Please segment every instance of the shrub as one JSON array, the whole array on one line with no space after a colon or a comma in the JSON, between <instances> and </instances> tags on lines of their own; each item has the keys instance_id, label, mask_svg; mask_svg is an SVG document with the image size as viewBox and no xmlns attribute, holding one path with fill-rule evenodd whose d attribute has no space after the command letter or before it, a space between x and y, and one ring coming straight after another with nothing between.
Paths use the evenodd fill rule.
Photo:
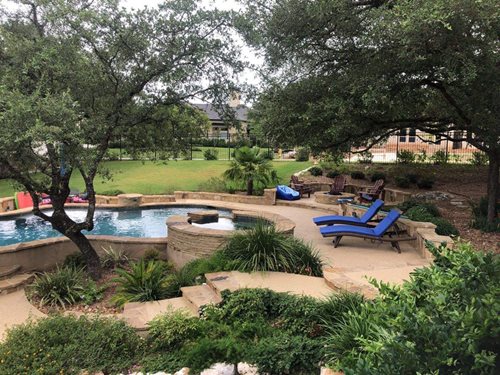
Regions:
<instances>
[{"instance_id":1,"label":"shrub","mask_svg":"<svg viewBox=\"0 0 500 375\"><path fill-rule=\"evenodd\" d=\"M344 154L340 153L334 153L336 154L331 154L323 155L321 161L320 160L320 165L324 170L333 169L340 166L342 163L343 165L344 158Z\"/></svg>"},{"instance_id":2,"label":"shrub","mask_svg":"<svg viewBox=\"0 0 500 375\"><path fill-rule=\"evenodd\" d=\"M434 178L430 177L422 177L417 183L418 188L423 189L431 189L433 186L435 181Z\"/></svg>"},{"instance_id":3,"label":"shrub","mask_svg":"<svg viewBox=\"0 0 500 375\"><path fill-rule=\"evenodd\" d=\"M371 176L371 182L374 182L381 179L385 181L386 181L386 175L384 173L380 172L374 172Z\"/></svg>"},{"instance_id":4,"label":"shrub","mask_svg":"<svg viewBox=\"0 0 500 375\"><path fill-rule=\"evenodd\" d=\"M412 151L408 150L402 150L397 153L397 162L398 162L402 164L410 164L415 162L416 156Z\"/></svg>"},{"instance_id":5,"label":"shrub","mask_svg":"<svg viewBox=\"0 0 500 375\"><path fill-rule=\"evenodd\" d=\"M116 270L118 277L112 280L118 284L116 292L112 299L116 305L121 306L128 302L139 302L159 300L171 297L178 295L178 285L174 275L168 273L168 268L166 263L159 261L151 261L147 262L142 259L138 261L130 264L130 271L119 269Z\"/></svg>"},{"instance_id":6,"label":"shrub","mask_svg":"<svg viewBox=\"0 0 500 375\"><path fill-rule=\"evenodd\" d=\"M70 267L58 267L52 272L47 272L37 275L30 287L30 294L38 298L41 306L49 305L50 306L59 306L64 308L68 305L74 304L78 302L82 299L82 294L86 285L86 279L83 270Z\"/></svg>"},{"instance_id":7,"label":"shrub","mask_svg":"<svg viewBox=\"0 0 500 375\"><path fill-rule=\"evenodd\" d=\"M214 149L208 149L204 151L203 154L205 160L218 160L218 150Z\"/></svg>"},{"instance_id":8,"label":"shrub","mask_svg":"<svg viewBox=\"0 0 500 375\"><path fill-rule=\"evenodd\" d=\"M143 255L142 258L145 262L153 261L157 261L160 260L160 251L154 248L150 248L146 250L145 251Z\"/></svg>"},{"instance_id":9,"label":"shrub","mask_svg":"<svg viewBox=\"0 0 500 375\"><path fill-rule=\"evenodd\" d=\"M299 162L308 161L309 159L310 152L309 149L305 148L300 148L296 150L295 159L295 160Z\"/></svg>"},{"instance_id":10,"label":"shrub","mask_svg":"<svg viewBox=\"0 0 500 375\"><path fill-rule=\"evenodd\" d=\"M359 171L352 171L350 175L352 179L363 179L365 178L365 174L363 172Z\"/></svg>"},{"instance_id":11,"label":"shrub","mask_svg":"<svg viewBox=\"0 0 500 375\"><path fill-rule=\"evenodd\" d=\"M473 203L472 208L473 218L471 222L471 227L478 229L484 232L500 232L500 218L497 217L492 223L488 222L487 218L488 208L488 198L483 196L477 204ZM498 203L496 207L496 213L500 212L500 203Z\"/></svg>"},{"instance_id":12,"label":"shrub","mask_svg":"<svg viewBox=\"0 0 500 375\"><path fill-rule=\"evenodd\" d=\"M120 249L116 249L111 246L107 248L103 248L104 253L101 259L101 263L103 267L108 268L114 268L118 266L123 266L129 263L129 259L125 251Z\"/></svg>"},{"instance_id":13,"label":"shrub","mask_svg":"<svg viewBox=\"0 0 500 375\"><path fill-rule=\"evenodd\" d=\"M245 231L237 231L229 240L223 250L225 257L234 262L235 267L239 270L248 272L257 271L274 271L304 274L318 276L322 276L322 262L317 252L309 245L296 238L277 232L273 225L269 225L260 220L253 228Z\"/></svg>"},{"instance_id":14,"label":"shrub","mask_svg":"<svg viewBox=\"0 0 500 375\"><path fill-rule=\"evenodd\" d=\"M229 260L227 259L222 251L218 251L208 258L202 258L190 261L190 262L183 266L176 276L180 286L198 285L205 282L204 274L208 273L217 272L226 270L230 270L234 268Z\"/></svg>"},{"instance_id":15,"label":"shrub","mask_svg":"<svg viewBox=\"0 0 500 375\"><path fill-rule=\"evenodd\" d=\"M359 154L358 162L362 164L371 164L373 159L373 155L371 152L367 151L366 151Z\"/></svg>"},{"instance_id":16,"label":"shrub","mask_svg":"<svg viewBox=\"0 0 500 375\"><path fill-rule=\"evenodd\" d=\"M77 269L82 269L86 268L86 263L85 258L82 253L78 251L67 256L64 261L62 266Z\"/></svg>"},{"instance_id":17,"label":"shrub","mask_svg":"<svg viewBox=\"0 0 500 375\"><path fill-rule=\"evenodd\" d=\"M274 158L274 150L270 149L271 150L267 150L263 151L264 157L265 158L269 160L273 160Z\"/></svg>"},{"instance_id":18,"label":"shrub","mask_svg":"<svg viewBox=\"0 0 500 375\"><path fill-rule=\"evenodd\" d=\"M443 165L448 163L448 156L446 152L441 150L437 150L429 159L436 165Z\"/></svg>"},{"instance_id":19,"label":"shrub","mask_svg":"<svg viewBox=\"0 0 500 375\"><path fill-rule=\"evenodd\" d=\"M100 193L101 195L110 196L116 196L122 194L124 194L124 191L117 189L113 189L111 190L107 190Z\"/></svg>"},{"instance_id":20,"label":"shrub","mask_svg":"<svg viewBox=\"0 0 500 375\"><path fill-rule=\"evenodd\" d=\"M417 183L420 178L420 176L416 173L407 173L403 176L407 178L410 183L415 184Z\"/></svg>"},{"instance_id":21,"label":"shrub","mask_svg":"<svg viewBox=\"0 0 500 375\"><path fill-rule=\"evenodd\" d=\"M408 211L409 209L416 206L423 207L433 216L436 217L440 217L441 215L438 208L435 204L418 199L412 198L406 201L405 201L398 205L398 208L402 210L404 212Z\"/></svg>"},{"instance_id":22,"label":"shrub","mask_svg":"<svg viewBox=\"0 0 500 375\"><path fill-rule=\"evenodd\" d=\"M425 208L427 207L419 206L415 206L408 209L405 213L405 214L410 220L422 222L429 222L435 217Z\"/></svg>"},{"instance_id":23,"label":"shrub","mask_svg":"<svg viewBox=\"0 0 500 375\"><path fill-rule=\"evenodd\" d=\"M83 370L93 373L102 372L106 374L126 372L136 363L142 352L142 341L131 327L127 326L123 321L116 319L94 318L66 316L56 316L26 323L9 331L4 342L0 344L0 374L81 374Z\"/></svg>"},{"instance_id":24,"label":"shrub","mask_svg":"<svg viewBox=\"0 0 500 375\"><path fill-rule=\"evenodd\" d=\"M432 213L437 212L439 216L439 212L435 206L430 204L420 205L414 206L409 209L405 213L408 218L415 221L426 222L430 222L436 225L435 232L440 235L451 235L455 236L459 234L458 230L454 226L454 225L447 220L441 217L436 216ZM430 210L427 208L429 206ZM435 209L437 211L432 211Z\"/></svg>"},{"instance_id":25,"label":"shrub","mask_svg":"<svg viewBox=\"0 0 500 375\"><path fill-rule=\"evenodd\" d=\"M332 178L334 178L340 175L341 175L341 173L337 171L333 170L331 171L329 171L326 175L326 177L334 179Z\"/></svg>"},{"instance_id":26,"label":"shrub","mask_svg":"<svg viewBox=\"0 0 500 375\"><path fill-rule=\"evenodd\" d=\"M430 250L435 256L434 264L429 267L416 269L412 274L409 281L400 286L394 286L373 282L380 292L380 296L371 303L364 304L359 312L351 313L348 318L332 331L327 351L328 363L348 374L366 374L370 373L391 374L441 373L446 374L496 374L498 352L500 304L498 298L500 286L500 258L495 254L477 252L468 244L458 243L452 251L443 246L438 249L429 244Z\"/></svg>"},{"instance_id":27,"label":"shrub","mask_svg":"<svg viewBox=\"0 0 500 375\"><path fill-rule=\"evenodd\" d=\"M309 171L312 176L322 176L323 174L323 170L319 167L313 167L309 168Z\"/></svg>"},{"instance_id":28,"label":"shrub","mask_svg":"<svg viewBox=\"0 0 500 375\"><path fill-rule=\"evenodd\" d=\"M476 151L472 153L472 158L470 159L470 163L475 166L483 166L488 164L488 157L484 152Z\"/></svg>"},{"instance_id":29,"label":"shrub","mask_svg":"<svg viewBox=\"0 0 500 375\"><path fill-rule=\"evenodd\" d=\"M427 160L427 154L426 150L421 150L420 152L415 155L416 161L419 163L425 163Z\"/></svg>"},{"instance_id":30,"label":"shrub","mask_svg":"<svg viewBox=\"0 0 500 375\"><path fill-rule=\"evenodd\" d=\"M404 176L396 176L395 179L395 185L401 188L409 188L410 186L410 181L408 177Z\"/></svg>"},{"instance_id":31,"label":"shrub","mask_svg":"<svg viewBox=\"0 0 500 375\"><path fill-rule=\"evenodd\" d=\"M450 222L444 218L440 218L434 217L431 222L436 225L435 232L440 235L451 236L458 236L459 232L457 228Z\"/></svg>"}]
</instances>

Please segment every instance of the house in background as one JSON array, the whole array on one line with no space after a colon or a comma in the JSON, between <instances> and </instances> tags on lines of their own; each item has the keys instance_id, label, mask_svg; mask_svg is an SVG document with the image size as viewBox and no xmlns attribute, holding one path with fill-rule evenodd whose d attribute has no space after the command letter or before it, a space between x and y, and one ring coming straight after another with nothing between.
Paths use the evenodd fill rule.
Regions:
<instances>
[{"instance_id":1,"label":"house in background","mask_svg":"<svg viewBox=\"0 0 500 375\"><path fill-rule=\"evenodd\" d=\"M229 141L240 137L247 138L249 134L248 117L248 108L240 103L240 98L239 94L234 94L231 98L229 105L235 112L235 118L239 123L239 127L231 126L230 125L228 130L228 124L224 123L221 115L217 111L215 107L210 104L192 104L192 105L205 113L210 120L211 126L206 135L206 138L211 139L221 139Z\"/></svg>"}]
</instances>

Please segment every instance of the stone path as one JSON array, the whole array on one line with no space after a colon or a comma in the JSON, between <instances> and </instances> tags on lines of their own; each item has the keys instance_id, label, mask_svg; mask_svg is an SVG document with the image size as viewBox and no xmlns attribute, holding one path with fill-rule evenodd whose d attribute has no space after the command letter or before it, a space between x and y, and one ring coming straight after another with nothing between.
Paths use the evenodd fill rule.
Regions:
<instances>
[{"instance_id":1,"label":"stone path","mask_svg":"<svg viewBox=\"0 0 500 375\"><path fill-rule=\"evenodd\" d=\"M14 292L0 296L0 342L4 338L7 329L15 325L21 324L30 319L34 319L46 316L35 308L27 299L24 290L18 290Z\"/></svg>"}]
</instances>

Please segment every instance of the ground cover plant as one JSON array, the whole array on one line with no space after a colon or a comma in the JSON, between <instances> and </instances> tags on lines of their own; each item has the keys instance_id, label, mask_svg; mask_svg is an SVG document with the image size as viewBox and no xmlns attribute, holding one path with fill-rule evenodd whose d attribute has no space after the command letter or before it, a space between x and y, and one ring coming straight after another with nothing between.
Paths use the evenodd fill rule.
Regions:
<instances>
[{"instance_id":1,"label":"ground cover plant","mask_svg":"<svg viewBox=\"0 0 500 375\"><path fill-rule=\"evenodd\" d=\"M444 246L437 248L429 244L429 250L436 256L433 265L415 270L410 279L400 287L374 282L381 295L371 303L364 304L361 309L348 315L347 319L331 325L331 335L326 349L327 361L333 367L341 369L347 374L454 374L494 374L498 372L500 347L500 257L491 253L476 252L469 243L456 243L454 249L449 249Z\"/></svg>"},{"instance_id":2,"label":"ground cover plant","mask_svg":"<svg viewBox=\"0 0 500 375\"><path fill-rule=\"evenodd\" d=\"M458 229L449 221L441 216L438 208L434 204L416 199L411 199L402 203L398 206L410 220L422 222L430 222L436 225L435 232L440 235L455 236L459 235Z\"/></svg>"}]
</instances>

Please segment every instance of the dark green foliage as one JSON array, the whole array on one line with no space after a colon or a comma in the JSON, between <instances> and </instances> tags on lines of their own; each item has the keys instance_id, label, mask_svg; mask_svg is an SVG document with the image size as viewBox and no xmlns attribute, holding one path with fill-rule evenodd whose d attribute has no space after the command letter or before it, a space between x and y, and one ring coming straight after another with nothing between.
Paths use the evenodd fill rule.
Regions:
<instances>
[{"instance_id":1,"label":"dark green foliage","mask_svg":"<svg viewBox=\"0 0 500 375\"><path fill-rule=\"evenodd\" d=\"M159 261L147 261L141 259L137 262L130 264L130 270L120 269L115 269L118 276L113 281L117 283L116 293L113 297L113 302L120 306L128 302L148 301L159 300L171 297L177 296L179 292L178 284L176 278L171 269L165 262Z\"/></svg>"},{"instance_id":2,"label":"dark green foliage","mask_svg":"<svg viewBox=\"0 0 500 375\"><path fill-rule=\"evenodd\" d=\"M116 196L122 194L126 193L125 192L119 189L114 189L112 190L107 190L99 193L102 195L111 196Z\"/></svg>"},{"instance_id":3,"label":"dark green foliage","mask_svg":"<svg viewBox=\"0 0 500 375\"><path fill-rule=\"evenodd\" d=\"M422 206L413 206L405 212L405 215L410 219L414 221L425 222L430 222L434 217L427 209L426 207Z\"/></svg>"},{"instance_id":4,"label":"dark green foliage","mask_svg":"<svg viewBox=\"0 0 500 375\"><path fill-rule=\"evenodd\" d=\"M365 178L365 174L363 172L359 171L353 171L352 173L351 171L351 175L350 173L352 179L363 179Z\"/></svg>"},{"instance_id":5,"label":"dark green foliage","mask_svg":"<svg viewBox=\"0 0 500 375\"><path fill-rule=\"evenodd\" d=\"M406 211L405 214L408 218L414 221L426 222L430 222L436 225L435 232L440 235L455 236L459 235L457 228L451 223L447 220L441 217L437 208L433 205L429 203L421 203L423 204L413 206Z\"/></svg>"},{"instance_id":6,"label":"dark green foliage","mask_svg":"<svg viewBox=\"0 0 500 375\"><path fill-rule=\"evenodd\" d=\"M472 158L470 159L470 163L475 166L483 166L488 164L488 157L484 152L476 151L472 153Z\"/></svg>"},{"instance_id":7,"label":"dark green foliage","mask_svg":"<svg viewBox=\"0 0 500 375\"><path fill-rule=\"evenodd\" d=\"M500 212L500 203L497 203L496 208L496 212L497 216L491 224L487 221L488 201L488 197L482 197L477 204L473 203L472 208L473 218L471 222L471 227L482 230L484 232L500 232L500 219L497 214Z\"/></svg>"},{"instance_id":8,"label":"dark green foliage","mask_svg":"<svg viewBox=\"0 0 500 375\"><path fill-rule=\"evenodd\" d=\"M26 323L11 330L3 343L0 343L0 374L35 374L50 375L63 373L68 374L81 374L81 370L86 369L89 373L104 372L105 374L127 372L137 361L141 356L143 349L142 341L131 327L127 326L123 321L116 319L95 318L64 316L56 316Z\"/></svg>"},{"instance_id":9,"label":"dark green foliage","mask_svg":"<svg viewBox=\"0 0 500 375\"><path fill-rule=\"evenodd\" d=\"M371 182L374 182L381 179L385 181L387 180L385 173L381 172L374 172L371 176L370 178Z\"/></svg>"},{"instance_id":10,"label":"dark green foliage","mask_svg":"<svg viewBox=\"0 0 500 375\"><path fill-rule=\"evenodd\" d=\"M86 266L85 258L81 252L76 252L67 256L64 261L63 266L76 269L84 269Z\"/></svg>"},{"instance_id":11,"label":"dark green foliage","mask_svg":"<svg viewBox=\"0 0 500 375\"><path fill-rule=\"evenodd\" d=\"M47 272L37 275L34 281L29 288L31 294L39 300L40 305L44 305L65 307L76 303L80 301L86 286L87 280L83 270L70 267L58 267L52 272Z\"/></svg>"},{"instance_id":12,"label":"dark green foliage","mask_svg":"<svg viewBox=\"0 0 500 375\"><path fill-rule=\"evenodd\" d=\"M203 154L205 160L218 160L218 150L214 149L208 149L204 151Z\"/></svg>"},{"instance_id":13,"label":"dark green foliage","mask_svg":"<svg viewBox=\"0 0 500 375\"><path fill-rule=\"evenodd\" d=\"M432 373L455 374L495 374L497 370L500 336L500 259L497 254L476 252L469 244L458 243L452 251L443 247L437 249L429 245L435 257L434 265L413 271L411 279L400 287L373 282L379 289L381 295L372 302L364 304L360 311L353 312L332 332L327 350L328 362L348 374L428 374Z\"/></svg>"},{"instance_id":14,"label":"dark green foliage","mask_svg":"<svg viewBox=\"0 0 500 375\"><path fill-rule=\"evenodd\" d=\"M418 188L423 189L431 189L433 186L435 182L435 179L431 177L422 177L417 183Z\"/></svg>"},{"instance_id":15,"label":"dark green foliage","mask_svg":"<svg viewBox=\"0 0 500 375\"><path fill-rule=\"evenodd\" d=\"M441 150L438 150L429 158L434 164L439 165L443 165L448 163L448 156L446 152Z\"/></svg>"},{"instance_id":16,"label":"dark green foliage","mask_svg":"<svg viewBox=\"0 0 500 375\"><path fill-rule=\"evenodd\" d=\"M300 162L309 160L309 156L310 152L309 149L305 148L300 148L296 150L295 159L295 160Z\"/></svg>"},{"instance_id":17,"label":"dark green foliage","mask_svg":"<svg viewBox=\"0 0 500 375\"><path fill-rule=\"evenodd\" d=\"M417 206L424 207L431 215L436 217L440 217L441 215L438 208L435 204L421 200L413 198L410 199L406 201L405 201L398 205L398 209L399 208L404 212L408 211L411 208Z\"/></svg>"},{"instance_id":18,"label":"dark green foliage","mask_svg":"<svg viewBox=\"0 0 500 375\"><path fill-rule=\"evenodd\" d=\"M286 272L318 276L322 276L322 262L317 251L314 250L311 246L296 238L277 232L275 227L260 220L253 228L245 231L237 231L229 240L223 250L225 257L234 262L235 268L241 271L251 272L252 271L271 271Z\"/></svg>"},{"instance_id":19,"label":"dark green foliage","mask_svg":"<svg viewBox=\"0 0 500 375\"><path fill-rule=\"evenodd\" d=\"M309 171L312 176L322 176L323 174L323 170L319 167L313 167L309 168Z\"/></svg>"},{"instance_id":20,"label":"dark green foliage","mask_svg":"<svg viewBox=\"0 0 500 375\"><path fill-rule=\"evenodd\" d=\"M333 170L331 171L329 171L326 175L326 177L334 179L332 178L334 178L340 175L341 175L341 173L337 171Z\"/></svg>"},{"instance_id":21,"label":"dark green foliage","mask_svg":"<svg viewBox=\"0 0 500 375\"><path fill-rule=\"evenodd\" d=\"M443 218L436 217L432 218L431 222L436 225L435 232L440 235L453 236L458 236L459 232L457 228L450 222L444 218Z\"/></svg>"},{"instance_id":22,"label":"dark green foliage","mask_svg":"<svg viewBox=\"0 0 500 375\"><path fill-rule=\"evenodd\" d=\"M415 153L409 150L402 150L397 153L397 162L401 163L402 164L407 164L414 163L416 158L416 157Z\"/></svg>"},{"instance_id":23,"label":"dark green foliage","mask_svg":"<svg viewBox=\"0 0 500 375\"><path fill-rule=\"evenodd\" d=\"M160 260L160 251L154 248L150 248L146 250L145 251L143 255L142 258L145 262L153 261L157 261Z\"/></svg>"},{"instance_id":24,"label":"dark green foliage","mask_svg":"<svg viewBox=\"0 0 500 375\"><path fill-rule=\"evenodd\" d=\"M407 173L403 176L406 177L408 179L410 183L415 184L417 183L420 178L420 176L416 173Z\"/></svg>"},{"instance_id":25,"label":"dark green foliage","mask_svg":"<svg viewBox=\"0 0 500 375\"><path fill-rule=\"evenodd\" d=\"M371 152L367 151L360 153L359 156L358 162L362 164L371 164L373 159L373 155Z\"/></svg>"},{"instance_id":26,"label":"dark green foliage","mask_svg":"<svg viewBox=\"0 0 500 375\"><path fill-rule=\"evenodd\" d=\"M177 280L180 286L184 286L197 285L205 282L204 274L213 272L217 272L227 270L231 270L235 267L225 255L222 251L218 251L208 258L202 258L191 261L182 267L176 274Z\"/></svg>"},{"instance_id":27,"label":"dark green foliage","mask_svg":"<svg viewBox=\"0 0 500 375\"><path fill-rule=\"evenodd\" d=\"M395 178L395 182L396 186L403 188L409 188L410 186L410 180L405 176L396 176Z\"/></svg>"}]
</instances>

